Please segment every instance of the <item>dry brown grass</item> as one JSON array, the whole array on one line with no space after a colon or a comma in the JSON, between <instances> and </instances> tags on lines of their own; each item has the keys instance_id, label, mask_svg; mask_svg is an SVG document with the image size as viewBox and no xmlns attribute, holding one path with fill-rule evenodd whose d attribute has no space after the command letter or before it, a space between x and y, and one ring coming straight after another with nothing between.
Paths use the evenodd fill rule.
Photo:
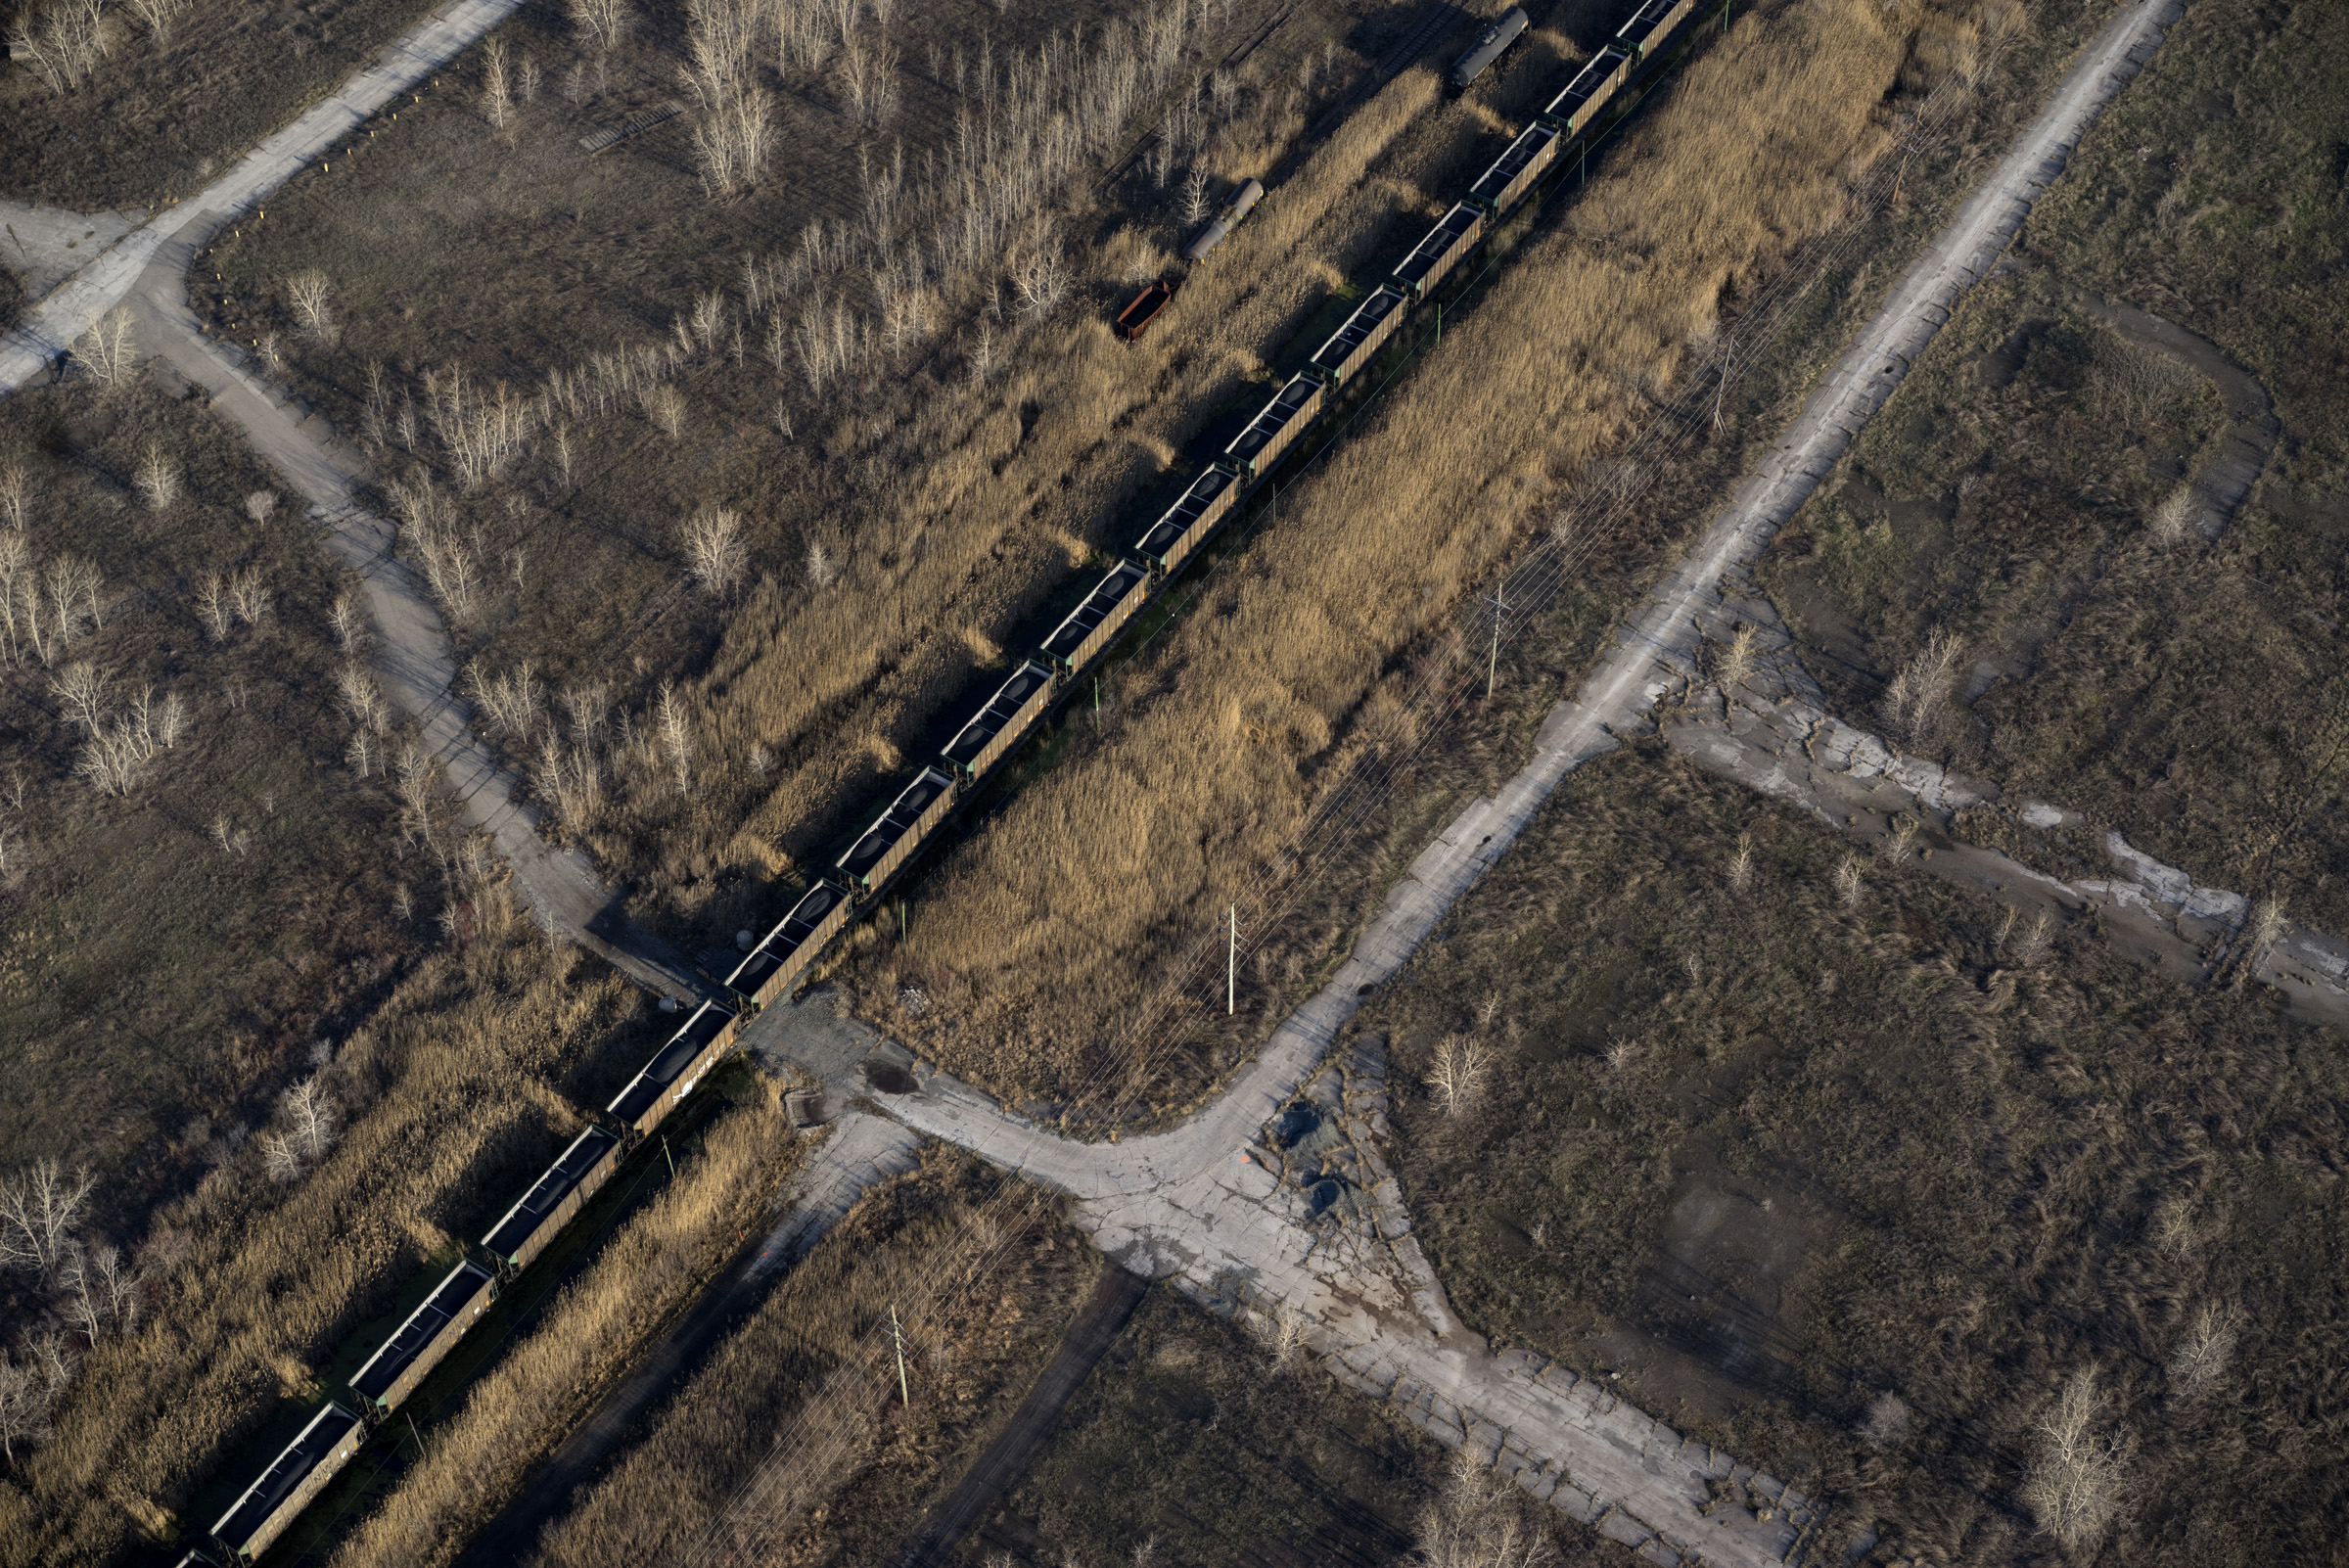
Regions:
<instances>
[{"instance_id":1,"label":"dry brown grass","mask_svg":"<svg viewBox=\"0 0 2349 1568\"><path fill-rule=\"evenodd\" d=\"M461 1413L433 1431L433 1443L383 1506L365 1520L333 1559L341 1568L442 1561L463 1545L467 1531L505 1500L532 1462L585 1409L641 1344L732 1249L741 1226L755 1222L799 1153L777 1093L728 1112L710 1129L703 1153L680 1166L677 1178L623 1225L579 1277L568 1284L526 1340L471 1390Z\"/></svg>"},{"instance_id":2,"label":"dry brown grass","mask_svg":"<svg viewBox=\"0 0 2349 1568\"><path fill-rule=\"evenodd\" d=\"M914 918L907 955L969 997L957 1029L933 1042L942 1062L985 1083L1069 1092L1086 1080L1103 1020L1129 1014L1158 982L1165 956L1210 930L1225 901L1297 835L1313 801L1314 778L1346 755L1339 738L1398 651L1438 630L1522 533L1534 509L1622 435L1679 374L1687 347L1798 243L1834 225L1845 211L1844 179L1887 144L1876 108L1902 69L1915 18L1856 0L1802 0L1765 19L1751 14L1700 59L1613 172L1595 181L1561 229L1538 240L1359 438L1346 446L1154 656L1119 682L1128 716L1100 741L1026 793L955 861Z\"/></svg>"},{"instance_id":3,"label":"dry brown grass","mask_svg":"<svg viewBox=\"0 0 2349 1568\"><path fill-rule=\"evenodd\" d=\"M918 1173L871 1192L775 1290L665 1412L651 1434L577 1503L539 1561L555 1568L684 1559L779 1435L794 1445L764 1562L881 1561L933 1497L953 1483L1017 1406L1101 1264L1080 1236L1036 1208L1035 1193L956 1151L932 1149ZM896 1303L903 1314L914 1405L900 1406L892 1351L874 1331Z\"/></svg>"},{"instance_id":4,"label":"dry brown grass","mask_svg":"<svg viewBox=\"0 0 2349 1568\"><path fill-rule=\"evenodd\" d=\"M289 1187L270 1182L252 1147L207 1177L189 1201L164 1209L156 1231L174 1240L142 1330L94 1349L50 1443L0 1489L0 1562L54 1568L112 1559L129 1546L137 1531L183 1509L200 1481L273 1412L278 1394L307 1392L324 1358L451 1233L470 1230L536 1171L575 1116L547 1083L584 1077L592 1090L614 1075L601 1058L638 1044L641 998L609 974L550 970L544 947L515 919L501 940L482 940L460 959L437 954L344 1046L325 1075L330 1090L353 1118L316 1171Z\"/></svg>"}]
</instances>

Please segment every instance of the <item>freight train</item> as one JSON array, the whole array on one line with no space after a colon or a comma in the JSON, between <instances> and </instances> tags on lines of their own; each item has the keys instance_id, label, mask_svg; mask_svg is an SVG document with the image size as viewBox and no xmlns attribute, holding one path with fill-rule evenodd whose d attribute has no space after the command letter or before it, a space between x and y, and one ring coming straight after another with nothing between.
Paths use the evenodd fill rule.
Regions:
<instances>
[{"instance_id":1,"label":"freight train","mask_svg":"<svg viewBox=\"0 0 2349 1568\"><path fill-rule=\"evenodd\" d=\"M726 977L723 999L701 1003L611 1103L482 1238L475 1255L460 1261L350 1380L355 1408L330 1401L211 1527L212 1541L234 1563L254 1560L356 1453L372 1426L385 1420L617 1170L733 1047L743 1022L787 997L828 944L944 824L953 807L1000 762L1312 428L1349 380L1362 372L1404 323L1524 200L1567 146L1591 126L1634 70L1692 10L1695 0L1647 0L1312 355L1165 511L1134 533L1129 549L961 727L940 755L880 812ZM1473 80L1523 31L1523 12L1510 12L1454 68ZM1200 263L1265 192L1253 180L1185 255Z\"/></svg>"}]
</instances>

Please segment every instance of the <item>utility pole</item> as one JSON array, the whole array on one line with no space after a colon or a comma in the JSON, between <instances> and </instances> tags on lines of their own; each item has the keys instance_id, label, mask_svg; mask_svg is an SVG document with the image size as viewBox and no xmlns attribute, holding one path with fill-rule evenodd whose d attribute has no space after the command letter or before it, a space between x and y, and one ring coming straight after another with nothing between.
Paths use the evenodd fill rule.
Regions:
<instances>
[{"instance_id":1,"label":"utility pole","mask_svg":"<svg viewBox=\"0 0 2349 1568\"><path fill-rule=\"evenodd\" d=\"M898 1370L900 1382L901 1407L909 1407L910 1403L903 1350L903 1338L897 1306L893 1300L891 1312L890 1332L896 1354Z\"/></svg>"},{"instance_id":2,"label":"utility pole","mask_svg":"<svg viewBox=\"0 0 2349 1568\"><path fill-rule=\"evenodd\" d=\"M1236 943L1237 931L1235 902L1227 907L1227 1017L1236 1011Z\"/></svg>"},{"instance_id":3,"label":"utility pole","mask_svg":"<svg viewBox=\"0 0 2349 1568\"><path fill-rule=\"evenodd\" d=\"M1494 613L1492 636L1489 658L1487 697L1489 702L1493 695L1497 673L1497 644L1498 635L1506 610L1503 588L1497 588L1495 595L1484 601L1493 607Z\"/></svg>"}]
</instances>

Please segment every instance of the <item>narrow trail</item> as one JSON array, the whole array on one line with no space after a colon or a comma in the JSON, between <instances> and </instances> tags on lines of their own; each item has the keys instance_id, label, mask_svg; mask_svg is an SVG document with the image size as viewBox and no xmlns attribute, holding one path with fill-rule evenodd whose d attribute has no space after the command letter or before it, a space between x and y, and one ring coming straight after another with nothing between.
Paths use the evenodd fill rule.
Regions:
<instances>
[{"instance_id":1,"label":"narrow trail","mask_svg":"<svg viewBox=\"0 0 2349 1568\"><path fill-rule=\"evenodd\" d=\"M375 635L374 666L392 703L414 721L441 764L467 826L487 835L538 916L652 991L687 999L714 994L681 954L626 918L584 855L547 843L518 785L471 730L449 637L425 586L393 553L395 530L355 500L369 474L364 458L254 368L252 358L206 336L186 300L186 275L199 249L299 170L512 13L521 0L460 0L392 44L333 95L270 137L201 195L131 227L118 223L111 245L51 290L0 346L0 393L46 372L97 317L120 304L131 310L141 353L164 358L185 381L200 387L304 501L334 556L358 576ZM97 227L101 218L39 209L44 256L55 256L75 226Z\"/></svg>"},{"instance_id":2,"label":"narrow trail","mask_svg":"<svg viewBox=\"0 0 2349 1568\"><path fill-rule=\"evenodd\" d=\"M2190 525L2206 539L2216 539L2256 484L2282 431L2266 389L2254 376L2233 362L2216 345L2180 325L2127 303L2082 296L2077 300L2087 313L2106 323L2127 340L2171 358L2211 383L2221 396L2230 423L2218 448L2188 481Z\"/></svg>"}]
</instances>

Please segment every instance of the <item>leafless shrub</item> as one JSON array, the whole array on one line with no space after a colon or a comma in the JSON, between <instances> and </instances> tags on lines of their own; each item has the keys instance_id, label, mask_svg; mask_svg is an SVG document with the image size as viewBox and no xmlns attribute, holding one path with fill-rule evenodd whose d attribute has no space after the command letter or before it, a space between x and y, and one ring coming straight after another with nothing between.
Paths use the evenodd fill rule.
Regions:
<instances>
[{"instance_id":1,"label":"leafless shrub","mask_svg":"<svg viewBox=\"0 0 2349 1568\"><path fill-rule=\"evenodd\" d=\"M540 67L533 58L527 54L522 57L516 71L516 93L521 103L526 104L533 103L542 85L543 74Z\"/></svg>"},{"instance_id":2,"label":"leafless shrub","mask_svg":"<svg viewBox=\"0 0 2349 1568\"><path fill-rule=\"evenodd\" d=\"M1905 864L1914 852L1914 843L1921 830L1921 822L1906 813L1898 813L1894 818L1884 845L1884 854L1889 863L1897 867Z\"/></svg>"},{"instance_id":3,"label":"leafless shrub","mask_svg":"<svg viewBox=\"0 0 2349 1568\"><path fill-rule=\"evenodd\" d=\"M690 576L714 597L723 601L731 596L747 566L748 552L742 539L740 515L731 509L705 505L687 522L684 540Z\"/></svg>"},{"instance_id":4,"label":"leafless shrub","mask_svg":"<svg viewBox=\"0 0 2349 1568\"><path fill-rule=\"evenodd\" d=\"M1871 1403L1858 1429L1858 1434L1870 1450L1881 1453L1896 1447L1905 1440L1911 1428L1911 1414L1910 1407L1891 1390L1879 1394Z\"/></svg>"},{"instance_id":5,"label":"leafless shrub","mask_svg":"<svg viewBox=\"0 0 2349 1568\"><path fill-rule=\"evenodd\" d=\"M1894 743L1921 752L1938 751L1946 746L1950 724L1949 697L1962 649L1956 636L1937 628L1929 637L1924 648L1904 665L1881 699L1880 710Z\"/></svg>"},{"instance_id":6,"label":"leafless shrub","mask_svg":"<svg viewBox=\"0 0 2349 1568\"><path fill-rule=\"evenodd\" d=\"M167 42L170 23L186 8L191 0L126 0L129 8L147 27L152 39L159 47Z\"/></svg>"},{"instance_id":7,"label":"leafless shrub","mask_svg":"<svg viewBox=\"0 0 2349 1568\"><path fill-rule=\"evenodd\" d=\"M52 679L51 690L61 703L61 715L67 722L93 734L103 727L107 715L106 699L109 677L106 671L86 661L78 661L61 669Z\"/></svg>"},{"instance_id":8,"label":"leafless shrub","mask_svg":"<svg viewBox=\"0 0 2349 1568\"><path fill-rule=\"evenodd\" d=\"M1458 1115L1472 1106L1481 1096L1489 1066L1489 1054L1482 1043L1458 1033L1450 1033L1438 1042L1426 1084L1443 1102L1447 1115Z\"/></svg>"},{"instance_id":9,"label":"leafless shrub","mask_svg":"<svg viewBox=\"0 0 2349 1568\"><path fill-rule=\"evenodd\" d=\"M2234 1308L2205 1303L2197 1308L2181 1342L2167 1362L2167 1375L2173 1393L2181 1400L2193 1401L2220 1388L2226 1376L2239 1338L2239 1315Z\"/></svg>"},{"instance_id":10,"label":"leafless shrub","mask_svg":"<svg viewBox=\"0 0 2349 1568\"><path fill-rule=\"evenodd\" d=\"M1833 883L1839 897L1847 908L1858 908L1864 894L1864 871L1856 855L1846 855L1833 874Z\"/></svg>"},{"instance_id":11,"label":"leafless shrub","mask_svg":"<svg viewBox=\"0 0 2349 1568\"><path fill-rule=\"evenodd\" d=\"M1432 1568L1538 1568L1558 1560L1550 1540L1523 1518L1514 1485L1486 1466L1465 1448L1456 1456L1447 1486L1419 1516L1417 1559Z\"/></svg>"},{"instance_id":12,"label":"leafless shrub","mask_svg":"<svg viewBox=\"0 0 2349 1568\"><path fill-rule=\"evenodd\" d=\"M1757 630L1753 625L1741 623L1735 629L1728 643L1721 646L1715 662L1715 682L1725 697L1734 702L1736 688L1743 684L1753 670L1757 647Z\"/></svg>"},{"instance_id":13,"label":"leafless shrub","mask_svg":"<svg viewBox=\"0 0 2349 1568\"><path fill-rule=\"evenodd\" d=\"M493 732L519 745L527 745L540 722L545 704L545 688L536 680L533 663L526 661L504 675L484 676L478 663L469 668L468 678L479 709L486 715Z\"/></svg>"},{"instance_id":14,"label":"leafless shrub","mask_svg":"<svg viewBox=\"0 0 2349 1568\"><path fill-rule=\"evenodd\" d=\"M2126 1428L2102 1429L2107 1401L2096 1386L2096 1373L2091 1368L2075 1375L2036 1424L2042 1446L2018 1495L2044 1530L2071 1549L2086 1548L2101 1539L2118 1517L2127 1499L2127 1464L2132 1446Z\"/></svg>"},{"instance_id":15,"label":"leafless shrub","mask_svg":"<svg viewBox=\"0 0 2349 1568\"><path fill-rule=\"evenodd\" d=\"M72 353L101 385L111 390L126 381L135 369L136 355L132 318L128 308L117 306L98 319L72 346Z\"/></svg>"},{"instance_id":16,"label":"leafless shrub","mask_svg":"<svg viewBox=\"0 0 2349 1568\"><path fill-rule=\"evenodd\" d=\"M263 490L250 493L245 500L245 508L249 517L255 525L264 524L276 507L279 498L276 492Z\"/></svg>"},{"instance_id":17,"label":"leafless shrub","mask_svg":"<svg viewBox=\"0 0 2349 1568\"><path fill-rule=\"evenodd\" d=\"M150 441L135 476L135 484L145 502L151 509L159 511L168 507L180 494L180 473L159 443Z\"/></svg>"},{"instance_id":18,"label":"leafless shrub","mask_svg":"<svg viewBox=\"0 0 2349 1568\"><path fill-rule=\"evenodd\" d=\"M806 575L811 587L820 590L829 586L838 576L839 567L821 541L809 540L806 554Z\"/></svg>"},{"instance_id":19,"label":"leafless shrub","mask_svg":"<svg viewBox=\"0 0 2349 1568\"><path fill-rule=\"evenodd\" d=\"M2150 530L2155 539L2163 545L2175 545L2185 541L2193 526L2195 509L2191 484L2182 484L2173 490L2156 506L2149 520Z\"/></svg>"},{"instance_id":20,"label":"leafless shrub","mask_svg":"<svg viewBox=\"0 0 2349 1568\"><path fill-rule=\"evenodd\" d=\"M331 284L324 272L312 267L287 280L286 288L289 300L303 330L323 342L333 342L335 328L330 305Z\"/></svg>"},{"instance_id":21,"label":"leafless shrub","mask_svg":"<svg viewBox=\"0 0 2349 1568\"><path fill-rule=\"evenodd\" d=\"M50 1279L65 1261L96 1179L86 1168L77 1168L69 1175L53 1160L43 1159L0 1183L0 1266L23 1268Z\"/></svg>"},{"instance_id":22,"label":"leafless shrub","mask_svg":"<svg viewBox=\"0 0 2349 1568\"><path fill-rule=\"evenodd\" d=\"M289 1135L275 1131L263 1131L254 1140L262 1155L265 1171L270 1179L283 1183L289 1183L299 1178L303 1169L301 1159Z\"/></svg>"},{"instance_id":23,"label":"leafless shrub","mask_svg":"<svg viewBox=\"0 0 2349 1568\"><path fill-rule=\"evenodd\" d=\"M886 37L875 47L869 49L852 36L845 40L840 70L843 91L852 120L868 129L878 129L895 116L900 101L898 74L900 55L895 43Z\"/></svg>"},{"instance_id":24,"label":"leafless shrub","mask_svg":"<svg viewBox=\"0 0 2349 1568\"><path fill-rule=\"evenodd\" d=\"M1732 891L1743 892L1749 888L1754 876L1755 860L1751 833L1739 834L1736 846L1727 865L1727 879Z\"/></svg>"}]
</instances>

